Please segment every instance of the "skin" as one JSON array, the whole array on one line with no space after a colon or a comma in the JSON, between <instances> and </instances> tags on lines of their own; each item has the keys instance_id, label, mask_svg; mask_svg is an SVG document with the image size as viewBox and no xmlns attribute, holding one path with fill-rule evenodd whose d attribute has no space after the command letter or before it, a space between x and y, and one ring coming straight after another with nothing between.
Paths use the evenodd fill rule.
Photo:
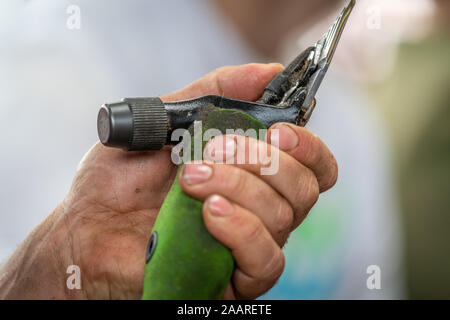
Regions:
<instances>
[{"instance_id":1,"label":"skin","mask_svg":"<svg viewBox=\"0 0 450 320\"><path fill-rule=\"evenodd\" d=\"M297 29L303 30L326 15L332 10L342 6L343 2L334 0L244 0L214 0L214 2L227 19L238 29L241 35L249 45L256 49L258 53L268 59L273 59L277 57L279 53L277 50L281 47L286 36L291 32Z\"/></svg>"},{"instance_id":2,"label":"skin","mask_svg":"<svg viewBox=\"0 0 450 320\"><path fill-rule=\"evenodd\" d=\"M437 6L436 11L436 28L439 29L439 28L444 29L450 29L450 24L449 20L450 16L450 5L449 1L445 0L435 0Z\"/></svg>"},{"instance_id":3,"label":"skin","mask_svg":"<svg viewBox=\"0 0 450 320\"><path fill-rule=\"evenodd\" d=\"M228 165L216 163L217 158L235 156L240 152L248 155L252 148L240 148L243 137L230 136L236 147L227 152L216 145L222 136L210 142L205 151L208 175L198 173L200 164L186 164L179 177L170 159L170 148L159 151L130 153L96 144L85 156L80 164L69 193L49 217L33 230L0 271L0 299L139 299L141 295L145 261L145 249L160 207L174 179L179 179L183 190L191 196L204 201L203 212L204 221L210 233L231 250L237 266L231 281L224 295L225 299L250 299L258 297L273 286L281 274L284 266L284 256L281 249L290 234L301 222L317 200L320 193L333 186L337 178L337 164L332 154L321 140L308 130L291 125L279 126L279 142L267 147L280 149L280 171L273 176L259 176L259 168L266 164ZM256 100L272 77L283 68L277 64L253 64L241 66L220 68L181 90L163 97L164 102L191 98L206 94L222 94L237 99ZM82 289L69 291L66 286L68 265L77 265L81 268ZM257 142L256 149L270 142L270 130L266 142Z\"/></svg>"}]
</instances>

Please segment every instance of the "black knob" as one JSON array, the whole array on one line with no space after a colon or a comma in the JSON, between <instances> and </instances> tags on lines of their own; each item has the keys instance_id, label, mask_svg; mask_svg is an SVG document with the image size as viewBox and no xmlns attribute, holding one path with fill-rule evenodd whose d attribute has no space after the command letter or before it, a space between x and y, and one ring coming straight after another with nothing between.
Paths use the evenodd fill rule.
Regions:
<instances>
[{"instance_id":1,"label":"black knob","mask_svg":"<svg viewBox=\"0 0 450 320\"><path fill-rule=\"evenodd\" d=\"M99 140L106 146L122 148L130 151L147 150L160 150L166 142L168 130L168 119L164 104L159 98L125 98L121 102L108 104L103 105L98 114L97 125Z\"/></svg>"}]
</instances>

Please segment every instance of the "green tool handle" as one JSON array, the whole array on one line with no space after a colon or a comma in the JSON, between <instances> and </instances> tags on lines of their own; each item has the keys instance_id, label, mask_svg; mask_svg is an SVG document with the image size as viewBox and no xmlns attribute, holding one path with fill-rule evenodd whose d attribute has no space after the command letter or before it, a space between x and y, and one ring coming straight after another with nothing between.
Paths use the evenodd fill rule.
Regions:
<instances>
[{"instance_id":1,"label":"green tool handle","mask_svg":"<svg viewBox=\"0 0 450 320\"><path fill-rule=\"evenodd\" d=\"M202 209L203 203L185 194L180 185L177 176L161 208L155 223L147 252L148 260L146 265L142 299L146 300L205 299L221 299L225 289L231 278L234 267L234 261L230 250L214 238L209 232L203 222ZM224 133L229 129L241 129L245 132L249 129L255 129L258 134L260 129L267 129L259 121L240 111L234 110L217 109L205 114L202 126L203 132L210 128L218 129Z\"/></svg>"}]
</instances>

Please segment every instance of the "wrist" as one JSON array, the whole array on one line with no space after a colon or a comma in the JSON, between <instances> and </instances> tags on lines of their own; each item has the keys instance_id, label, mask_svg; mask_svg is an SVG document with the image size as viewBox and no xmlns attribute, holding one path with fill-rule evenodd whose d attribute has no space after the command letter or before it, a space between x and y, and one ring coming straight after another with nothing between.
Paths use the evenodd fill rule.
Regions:
<instances>
[{"instance_id":1,"label":"wrist","mask_svg":"<svg viewBox=\"0 0 450 320\"><path fill-rule=\"evenodd\" d=\"M70 274L65 273L67 269L72 263L70 237L59 237L67 230L61 229L61 221L58 221L62 215L57 214L61 207L58 207L50 216L34 229L5 264L0 267L0 299L68 299L81 298L82 294L81 290L71 290L67 288L66 281Z\"/></svg>"}]
</instances>

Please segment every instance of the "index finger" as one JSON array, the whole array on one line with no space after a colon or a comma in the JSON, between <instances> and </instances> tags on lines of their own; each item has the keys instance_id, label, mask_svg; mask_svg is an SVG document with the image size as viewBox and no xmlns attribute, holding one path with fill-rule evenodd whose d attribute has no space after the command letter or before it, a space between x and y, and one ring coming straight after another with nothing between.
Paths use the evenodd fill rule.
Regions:
<instances>
[{"instance_id":1,"label":"index finger","mask_svg":"<svg viewBox=\"0 0 450 320\"><path fill-rule=\"evenodd\" d=\"M205 95L219 95L242 100L253 101L258 99L262 93L265 87L275 75L283 69L282 65L277 63L265 64L257 64L255 63L238 66L228 66L219 68L180 90L160 98L166 102L189 99Z\"/></svg>"},{"instance_id":2,"label":"index finger","mask_svg":"<svg viewBox=\"0 0 450 320\"><path fill-rule=\"evenodd\" d=\"M333 187L337 180L338 174L338 166L333 154L322 140L316 135L307 129L288 123L276 123L269 130L266 137L266 141L282 150L313 171L319 183L320 192L323 192ZM274 136L274 130L278 131ZM277 137L277 139L272 138Z\"/></svg>"}]
</instances>

